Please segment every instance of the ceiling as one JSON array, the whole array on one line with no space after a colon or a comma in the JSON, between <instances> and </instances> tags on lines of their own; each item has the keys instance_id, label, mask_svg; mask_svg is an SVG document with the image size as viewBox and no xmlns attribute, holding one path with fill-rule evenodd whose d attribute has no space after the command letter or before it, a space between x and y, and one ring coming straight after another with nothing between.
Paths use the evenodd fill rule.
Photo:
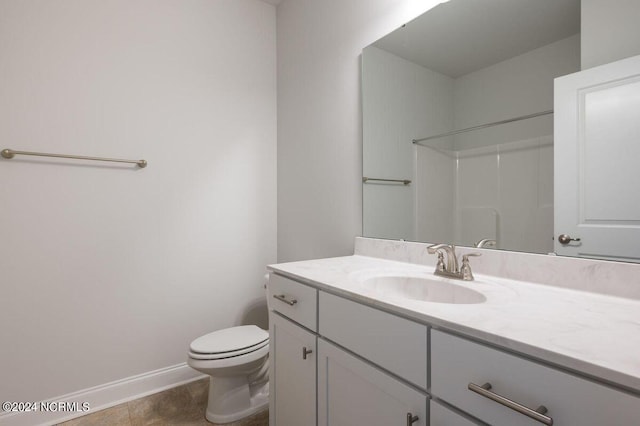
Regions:
<instances>
[{"instance_id":1,"label":"ceiling","mask_svg":"<svg viewBox=\"0 0 640 426\"><path fill-rule=\"evenodd\" d=\"M373 45L432 70L455 78L486 67L580 32L580 0L453 0L447 3L443 3L378 41Z\"/></svg>"}]
</instances>

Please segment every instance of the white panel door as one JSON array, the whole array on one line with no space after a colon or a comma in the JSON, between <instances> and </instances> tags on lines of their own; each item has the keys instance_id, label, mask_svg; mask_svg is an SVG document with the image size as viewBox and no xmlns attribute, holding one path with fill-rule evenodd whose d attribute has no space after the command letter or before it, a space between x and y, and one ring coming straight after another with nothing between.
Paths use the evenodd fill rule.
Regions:
<instances>
[{"instance_id":1,"label":"white panel door","mask_svg":"<svg viewBox=\"0 0 640 426\"><path fill-rule=\"evenodd\" d=\"M640 56L636 56L555 79L555 197L555 252L562 255L640 262ZM579 240L563 244L558 240L562 233Z\"/></svg>"},{"instance_id":2,"label":"white panel door","mask_svg":"<svg viewBox=\"0 0 640 426\"><path fill-rule=\"evenodd\" d=\"M277 314L272 312L270 316L270 426L316 426L316 336Z\"/></svg>"},{"instance_id":3,"label":"white panel door","mask_svg":"<svg viewBox=\"0 0 640 426\"><path fill-rule=\"evenodd\" d=\"M425 426L429 424L426 395L393 378L380 370L321 339L318 340L318 426L353 426L357 425L378 426L400 425Z\"/></svg>"}]
</instances>

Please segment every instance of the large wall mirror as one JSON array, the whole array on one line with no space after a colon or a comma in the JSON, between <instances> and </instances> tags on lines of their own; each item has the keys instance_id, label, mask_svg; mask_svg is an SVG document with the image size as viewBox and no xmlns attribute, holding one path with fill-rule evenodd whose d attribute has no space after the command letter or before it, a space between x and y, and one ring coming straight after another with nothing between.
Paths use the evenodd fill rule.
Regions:
<instances>
[{"instance_id":1,"label":"large wall mirror","mask_svg":"<svg viewBox=\"0 0 640 426\"><path fill-rule=\"evenodd\" d=\"M557 237L554 224L554 79L581 71L581 0L453 0L436 7L364 49L362 57L363 139L363 235L368 237L454 243L460 245L540 253L554 253ZM635 260L619 255L616 260Z\"/></svg>"}]
</instances>

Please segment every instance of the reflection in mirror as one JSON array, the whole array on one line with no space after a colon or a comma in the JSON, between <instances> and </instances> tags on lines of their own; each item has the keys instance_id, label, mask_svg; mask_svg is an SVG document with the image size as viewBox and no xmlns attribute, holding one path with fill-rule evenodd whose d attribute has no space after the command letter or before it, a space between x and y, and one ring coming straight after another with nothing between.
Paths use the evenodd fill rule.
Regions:
<instances>
[{"instance_id":1,"label":"reflection in mirror","mask_svg":"<svg viewBox=\"0 0 640 426\"><path fill-rule=\"evenodd\" d=\"M369 180L363 183L363 235L370 237L453 243L468 246L480 243L483 247L542 253L553 251L553 88L553 79L580 70L580 0L541 1L537 0L454 0L436 7L363 50L363 176L372 179L411 180L410 184Z\"/></svg>"}]
</instances>

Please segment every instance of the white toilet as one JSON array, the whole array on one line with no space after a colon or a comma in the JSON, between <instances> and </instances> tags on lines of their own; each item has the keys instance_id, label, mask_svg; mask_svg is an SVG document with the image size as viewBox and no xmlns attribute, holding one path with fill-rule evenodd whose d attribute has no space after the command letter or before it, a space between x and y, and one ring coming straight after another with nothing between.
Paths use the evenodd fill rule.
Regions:
<instances>
[{"instance_id":1,"label":"white toilet","mask_svg":"<svg viewBox=\"0 0 640 426\"><path fill-rule=\"evenodd\" d=\"M243 418L267 408L269 401L268 363L269 343L268 332L254 325L245 325L219 330L195 339L190 346L188 365L197 370L210 376L210 383L206 419L215 423L229 423Z\"/></svg>"}]
</instances>

